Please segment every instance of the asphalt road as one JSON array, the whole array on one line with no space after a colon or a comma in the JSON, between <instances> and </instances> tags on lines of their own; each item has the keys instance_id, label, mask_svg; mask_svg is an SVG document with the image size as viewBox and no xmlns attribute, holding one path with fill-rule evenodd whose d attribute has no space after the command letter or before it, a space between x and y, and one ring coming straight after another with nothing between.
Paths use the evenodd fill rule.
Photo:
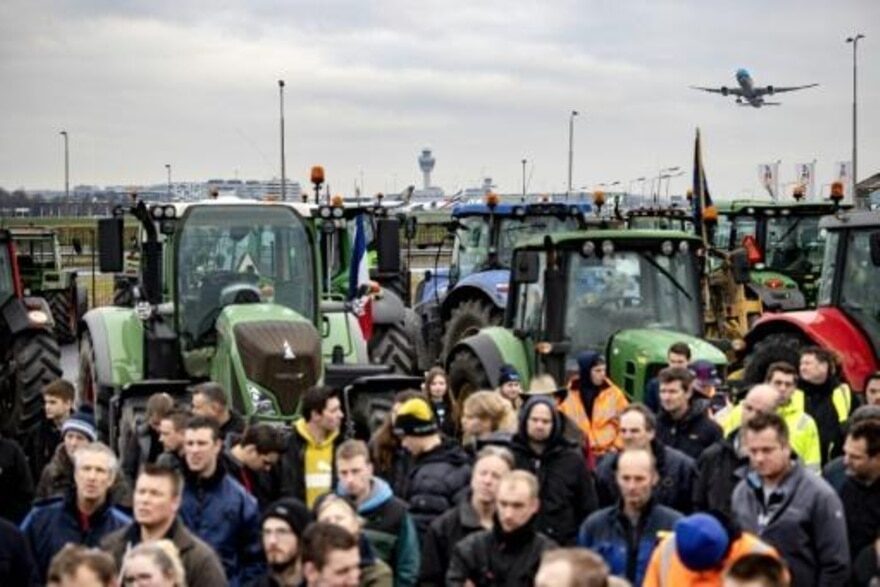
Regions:
<instances>
[{"instance_id":1,"label":"asphalt road","mask_svg":"<svg viewBox=\"0 0 880 587\"><path fill-rule=\"evenodd\" d=\"M63 377L71 382L76 383L78 374L78 347L76 343L65 345L61 346L61 361L63 372Z\"/></svg>"}]
</instances>

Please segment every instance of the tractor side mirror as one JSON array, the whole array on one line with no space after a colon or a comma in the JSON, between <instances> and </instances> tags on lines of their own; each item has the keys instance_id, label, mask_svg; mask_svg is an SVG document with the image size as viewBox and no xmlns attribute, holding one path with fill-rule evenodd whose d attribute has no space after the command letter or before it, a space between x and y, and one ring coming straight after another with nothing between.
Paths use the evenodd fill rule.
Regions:
<instances>
[{"instance_id":1,"label":"tractor side mirror","mask_svg":"<svg viewBox=\"0 0 880 587\"><path fill-rule=\"evenodd\" d=\"M404 235L407 240L414 240L417 232L417 217L412 215L406 217L404 223Z\"/></svg>"},{"instance_id":2,"label":"tractor side mirror","mask_svg":"<svg viewBox=\"0 0 880 587\"><path fill-rule=\"evenodd\" d=\"M72 241L72 246L74 250L74 251L77 255L81 255L83 249L82 245L82 241L78 238L74 238Z\"/></svg>"},{"instance_id":3,"label":"tractor side mirror","mask_svg":"<svg viewBox=\"0 0 880 587\"><path fill-rule=\"evenodd\" d=\"M98 219L99 265L101 273L117 273L123 271L123 236L124 222L121 217L116 217L112 218Z\"/></svg>"},{"instance_id":4,"label":"tractor side mirror","mask_svg":"<svg viewBox=\"0 0 880 587\"><path fill-rule=\"evenodd\" d=\"M539 256L537 251L521 251L516 254L513 264L512 278L514 283L521 283L529 284L538 282L540 275L540 271Z\"/></svg>"},{"instance_id":5,"label":"tractor side mirror","mask_svg":"<svg viewBox=\"0 0 880 587\"><path fill-rule=\"evenodd\" d=\"M743 249L737 249L730 253L729 259L732 278L737 285L743 285L749 283L750 279L750 265L747 252Z\"/></svg>"},{"instance_id":6,"label":"tractor side mirror","mask_svg":"<svg viewBox=\"0 0 880 587\"><path fill-rule=\"evenodd\" d=\"M401 269L400 262L400 221L396 218L381 218L377 220L376 235L376 247L378 258L378 272L384 274L394 274L399 273Z\"/></svg>"},{"instance_id":7,"label":"tractor side mirror","mask_svg":"<svg viewBox=\"0 0 880 587\"><path fill-rule=\"evenodd\" d=\"M880 266L880 231L876 231L871 233L869 237L869 245L872 265L876 266Z\"/></svg>"}]
</instances>

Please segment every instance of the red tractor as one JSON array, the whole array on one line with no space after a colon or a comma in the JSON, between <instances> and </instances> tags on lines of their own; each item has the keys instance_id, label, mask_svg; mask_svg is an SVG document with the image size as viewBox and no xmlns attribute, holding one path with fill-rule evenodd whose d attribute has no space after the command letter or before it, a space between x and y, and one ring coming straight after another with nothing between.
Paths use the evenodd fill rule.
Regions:
<instances>
[{"instance_id":1,"label":"red tractor","mask_svg":"<svg viewBox=\"0 0 880 587\"><path fill-rule=\"evenodd\" d=\"M866 377L880 367L880 226L880 211L840 212L822 219L818 227L827 233L816 310L766 314L756 322L746 336L748 352L743 378L748 383L763 381L766 369L772 361L785 360L797 366L799 351L805 346L819 345L833 351L840 358L842 378L856 391L862 391Z\"/></svg>"}]
</instances>

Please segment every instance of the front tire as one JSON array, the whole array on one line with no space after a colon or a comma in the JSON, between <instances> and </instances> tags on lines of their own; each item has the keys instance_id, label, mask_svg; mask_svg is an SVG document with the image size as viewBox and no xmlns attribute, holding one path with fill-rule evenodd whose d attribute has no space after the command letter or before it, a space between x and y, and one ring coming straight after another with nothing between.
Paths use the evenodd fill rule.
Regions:
<instances>
[{"instance_id":1,"label":"front tire","mask_svg":"<svg viewBox=\"0 0 880 587\"><path fill-rule=\"evenodd\" d=\"M371 362L375 364L390 365L393 372L408 375L417 373L419 365L417 346L417 341L412 338L411 331L407 329L405 323L393 323L374 326L374 331L368 343L368 350Z\"/></svg>"},{"instance_id":2,"label":"front tire","mask_svg":"<svg viewBox=\"0 0 880 587\"><path fill-rule=\"evenodd\" d=\"M441 356L447 358L455 345L466 337L476 334L483 328L501 324L503 317L501 311L489 302L478 299L470 299L462 302L452 309L449 319L446 323Z\"/></svg>"},{"instance_id":3,"label":"front tire","mask_svg":"<svg viewBox=\"0 0 880 587\"><path fill-rule=\"evenodd\" d=\"M462 405L465 399L472 394L478 391L491 389L491 385L483 364L473 352L467 349L457 351L449 365L448 372L450 392L458 405Z\"/></svg>"},{"instance_id":4,"label":"front tire","mask_svg":"<svg viewBox=\"0 0 880 587\"><path fill-rule=\"evenodd\" d=\"M77 326L77 312L72 290L59 290L48 293L45 297L50 307L55 325L55 335L59 344L67 344L76 340Z\"/></svg>"},{"instance_id":5,"label":"front tire","mask_svg":"<svg viewBox=\"0 0 880 587\"><path fill-rule=\"evenodd\" d=\"M6 371L6 380L0 383L0 387L3 391L0 401L0 428L8 430L12 433L24 431L33 426L43 417L43 405L42 390L45 385L61 377L60 350L53 334L47 331L40 330L21 334L13 342L11 366Z\"/></svg>"},{"instance_id":6,"label":"front tire","mask_svg":"<svg viewBox=\"0 0 880 587\"><path fill-rule=\"evenodd\" d=\"M87 331L82 338L80 345L79 364L79 372L77 384L78 404L88 404L94 406L97 430L101 440L107 442L109 437L108 414L109 407L108 402L110 398L102 398L97 378L95 353L91 336Z\"/></svg>"}]
</instances>

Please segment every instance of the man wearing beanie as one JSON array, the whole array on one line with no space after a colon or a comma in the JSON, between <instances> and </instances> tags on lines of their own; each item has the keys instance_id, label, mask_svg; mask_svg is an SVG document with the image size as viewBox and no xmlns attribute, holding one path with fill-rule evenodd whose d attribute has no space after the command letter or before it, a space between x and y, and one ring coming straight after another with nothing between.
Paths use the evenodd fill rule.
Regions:
<instances>
[{"instance_id":1,"label":"man wearing beanie","mask_svg":"<svg viewBox=\"0 0 880 587\"><path fill-rule=\"evenodd\" d=\"M431 522L438 516L454 506L466 493L469 486L471 467L469 457L461 447L453 441L442 437L430 406L426 399L418 397L404 401L393 420L393 431L401 440L401 446L411 454L413 458L404 493L401 497L407 501L420 538L424 535Z\"/></svg>"},{"instance_id":2,"label":"man wearing beanie","mask_svg":"<svg viewBox=\"0 0 880 587\"><path fill-rule=\"evenodd\" d=\"M752 534L741 531L728 521L706 513L698 513L681 519L675 524L674 532L663 539L654 550L643 581L642 587L676 587L692 585L721 585L723 574L735 561L748 554L764 554L779 558L777 551Z\"/></svg>"},{"instance_id":3,"label":"man wearing beanie","mask_svg":"<svg viewBox=\"0 0 880 587\"><path fill-rule=\"evenodd\" d=\"M565 438L563 420L553 398L549 396L532 396L520 411L519 431L513 437L510 447L514 455L516 468L531 472L539 479L540 487L541 507L535 522L536 528L561 545L574 545L579 523L599 507L593 477L588 468L581 447Z\"/></svg>"},{"instance_id":4,"label":"man wearing beanie","mask_svg":"<svg viewBox=\"0 0 880 587\"><path fill-rule=\"evenodd\" d=\"M312 520L310 512L303 503L294 498L283 498L269 505L263 514L261 522L263 549L268 566L267 572L252 583L250 587L296 587L302 584L303 580L301 561L301 541L303 533Z\"/></svg>"}]
</instances>

